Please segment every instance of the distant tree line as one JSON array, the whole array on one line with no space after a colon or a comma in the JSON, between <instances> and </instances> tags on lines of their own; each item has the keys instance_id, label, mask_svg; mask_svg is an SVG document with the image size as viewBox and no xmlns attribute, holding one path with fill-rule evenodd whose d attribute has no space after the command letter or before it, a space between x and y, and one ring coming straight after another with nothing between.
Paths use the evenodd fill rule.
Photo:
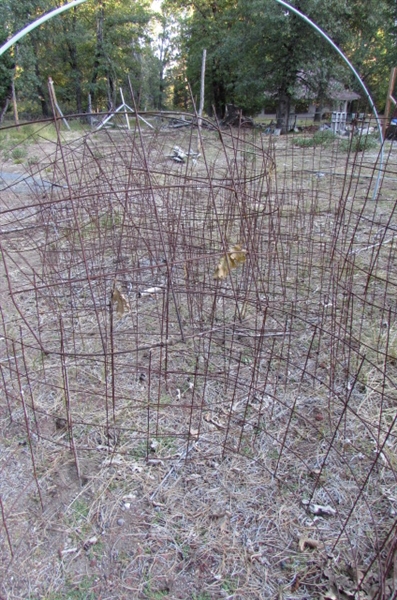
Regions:
<instances>
[{"instance_id":1,"label":"distant tree line","mask_svg":"<svg viewBox=\"0 0 397 600\"><path fill-rule=\"evenodd\" d=\"M47 86L48 76L54 80L59 102L65 112L81 113L88 110L89 100L93 110L105 110L118 105L120 86L128 95L130 83L139 109L191 108L193 99L199 96L202 50L207 49L206 90L206 112L222 117L227 104L236 104L249 114L260 111L268 102L276 109L279 123L285 125L292 104L309 96L319 108L324 104L329 80L337 80L348 86L356 86L351 75L333 50L316 31L296 15L273 0L164 0L159 12L152 11L150 0L90 0L71 9L31 32L0 60L0 120L10 108L13 95L25 113L35 116L51 114ZM361 75L381 110L385 101L390 67L397 65L397 10L395 0L291 0L291 4L318 24L346 53ZM0 44L42 14L54 8L57 0L2 0L0 7Z\"/></svg>"}]
</instances>

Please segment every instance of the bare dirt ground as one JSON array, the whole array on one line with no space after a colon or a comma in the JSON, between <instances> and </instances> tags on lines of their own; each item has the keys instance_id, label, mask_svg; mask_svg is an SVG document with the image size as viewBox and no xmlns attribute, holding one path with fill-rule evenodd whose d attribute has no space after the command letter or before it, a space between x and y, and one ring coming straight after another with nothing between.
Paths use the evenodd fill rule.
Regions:
<instances>
[{"instance_id":1,"label":"bare dirt ground","mask_svg":"<svg viewBox=\"0 0 397 600\"><path fill-rule=\"evenodd\" d=\"M379 166L379 149L361 153L342 152L337 141L323 147L299 147L292 138L271 139L258 133L203 132L202 157L174 161L174 147L197 150L197 132L161 130L155 133L112 131L58 138L36 137L22 166L6 158L0 171L34 177L16 185L4 176L2 186L0 292L2 327L0 347L1 383L1 596L8 599L255 599L368 599L393 597L397 590L394 554L396 510L396 367L397 353L395 251L395 149L388 145L377 202L373 198Z\"/></svg>"}]
</instances>

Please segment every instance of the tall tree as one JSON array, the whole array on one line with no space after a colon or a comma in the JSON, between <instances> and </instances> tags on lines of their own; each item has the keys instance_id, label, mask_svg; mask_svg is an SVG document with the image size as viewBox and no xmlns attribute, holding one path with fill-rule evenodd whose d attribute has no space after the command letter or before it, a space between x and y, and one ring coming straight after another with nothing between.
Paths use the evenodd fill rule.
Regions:
<instances>
[{"instance_id":1,"label":"tall tree","mask_svg":"<svg viewBox=\"0 0 397 600\"><path fill-rule=\"evenodd\" d=\"M338 58L334 51L312 27L292 11L287 10L272 0L255 0L251 2L239 0L238 8L240 16L238 23L239 32L242 50L239 54L237 64L238 77L235 92L242 100L248 85L251 92L250 97L259 102L261 90L273 93L277 99L277 124L283 132L287 131L291 106L303 84L318 94L320 101L324 95L327 82L335 69L341 70ZM337 43L341 41L343 16L345 3L337 0L331 4L325 0L296 0L290 4L319 24Z\"/></svg>"},{"instance_id":2,"label":"tall tree","mask_svg":"<svg viewBox=\"0 0 397 600\"><path fill-rule=\"evenodd\" d=\"M12 58L9 54L0 59L0 123L2 122L12 97L12 88L14 65ZM0 46L6 39L4 32L0 28Z\"/></svg>"},{"instance_id":3,"label":"tall tree","mask_svg":"<svg viewBox=\"0 0 397 600\"><path fill-rule=\"evenodd\" d=\"M15 53L17 61L17 74L16 83L17 91L25 107L31 112L35 112L35 106L40 106L43 114L49 114L47 86L48 76L52 77L57 88L58 99L66 109L81 112L84 108L89 91L93 96L96 107L102 109L115 103L119 86L128 86L127 77L140 82L136 87L143 88L142 81L146 74L142 66L151 50L148 25L151 16L149 0L98 0L98 2L88 2L60 15L33 31L21 40ZM57 5L56 0L6 0L0 8L0 15L4 14L9 36Z\"/></svg>"},{"instance_id":4,"label":"tall tree","mask_svg":"<svg viewBox=\"0 0 397 600\"><path fill-rule=\"evenodd\" d=\"M153 35L153 46L155 55L157 59L158 81L158 90L156 96L155 106L161 110L167 105L167 89L170 85L171 80L169 74L173 64L177 62L178 58L178 51L177 46L181 39L178 35L181 26L178 17L165 2L161 7L160 12L155 15L154 25L152 33Z\"/></svg>"},{"instance_id":5,"label":"tall tree","mask_svg":"<svg viewBox=\"0 0 397 600\"><path fill-rule=\"evenodd\" d=\"M265 91L277 98L277 122L282 131L288 130L288 117L292 105L301 93L302 85L317 97L320 115L330 78L339 77L347 84L352 82L351 74L330 45L307 23L292 11L288 10L272 0L194 0L188 3L177 0L169 0L175 6L190 6L190 11L186 17L188 38L185 43L187 75L195 92L198 88L202 48L207 47L209 67L207 73L207 110L212 103L221 114L227 102L234 102L250 113L263 107ZM395 16L391 19L391 9L396 10L393 0L335 0L331 3L327 0L290 0L291 4L314 21L339 45L351 56L370 86L380 89L383 81L387 81L383 64L389 64L396 47L395 34L390 36L390 22L395 28Z\"/></svg>"},{"instance_id":6,"label":"tall tree","mask_svg":"<svg viewBox=\"0 0 397 600\"><path fill-rule=\"evenodd\" d=\"M263 107L266 91L277 99L277 123L283 131L287 130L291 107L302 94L302 89L310 90L310 97L317 96L320 113L329 80L336 77L347 83L351 80L334 51L308 24L273 0L165 0L160 15L156 17L161 28L151 30L150 0L96 0L74 8L34 31L21 41L8 58L1 61L0 106L5 106L14 64L16 89L25 109L33 113L39 108L44 115L49 113L47 79L51 75L57 88L58 99L66 111L83 111L90 92L95 108L102 109L116 104L119 87L127 87L130 78L140 106L164 108L173 96L176 105L187 107L190 93L186 85L186 78L197 100L199 91L202 51L207 49L206 94L206 110L222 117L227 103L237 104L247 112L254 113ZM397 8L394 0L301 0L290 0L293 5L318 23L349 55L378 101L383 104L386 92L390 67L397 64L396 18ZM4 30L3 37L11 35L57 4L57 0L0 0L0 21ZM175 32L180 27L179 39Z\"/></svg>"},{"instance_id":7,"label":"tall tree","mask_svg":"<svg viewBox=\"0 0 397 600\"><path fill-rule=\"evenodd\" d=\"M345 50L366 84L379 108L383 109L387 91L390 71L391 67L397 66L397 6L395 0L356 0L347 4L346 13L346 25L343 46Z\"/></svg>"},{"instance_id":8,"label":"tall tree","mask_svg":"<svg viewBox=\"0 0 397 600\"><path fill-rule=\"evenodd\" d=\"M233 22L236 17L234 10L236 4L235 0L195 0L191 2L181 2L181 0L170 0L171 5L184 9L185 13L184 33L185 37L184 46L187 52L186 61L186 76L190 83L194 94L198 97L200 80L202 52L205 47L207 51L206 92L206 108L210 113L213 106L218 116L223 117L228 99L228 86L233 74L230 68L230 57L227 53L226 46L226 39L229 35L233 35ZM187 12L186 8L191 8Z\"/></svg>"}]
</instances>

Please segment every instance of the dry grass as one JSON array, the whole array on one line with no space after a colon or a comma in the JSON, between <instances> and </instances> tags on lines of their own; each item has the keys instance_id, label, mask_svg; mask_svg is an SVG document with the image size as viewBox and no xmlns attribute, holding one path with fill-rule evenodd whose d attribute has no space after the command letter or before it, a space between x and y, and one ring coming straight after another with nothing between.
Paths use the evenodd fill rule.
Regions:
<instances>
[{"instance_id":1,"label":"dry grass","mask_svg":"<svg viewBox=\"0 0 397 600\"><path fill-rule=\"evenodd\" d=\"M6 599L115 598L235 599L382 598L397 592L393 563L396 513L396 368L397 352L394 219L395 150L389 145L378 201L372 200L379 163L377 151L351 155L340 150L337 141L324 148L298 147L291 138L271 138L255 132L203 131L203 157L179 165L168 157L176 144L186 150L197 148L196 129L175 131L108 131L37 143L34 150L41 163L27 166L36 182L3 187L1 289L2 334L0 352L3 399L1 403L2 515L2 593ZM239 243L247 258L223 280L213 279L216 268L230 247ZM12 173L8 159L1 168Z\"/></svg>"}]
</instances>

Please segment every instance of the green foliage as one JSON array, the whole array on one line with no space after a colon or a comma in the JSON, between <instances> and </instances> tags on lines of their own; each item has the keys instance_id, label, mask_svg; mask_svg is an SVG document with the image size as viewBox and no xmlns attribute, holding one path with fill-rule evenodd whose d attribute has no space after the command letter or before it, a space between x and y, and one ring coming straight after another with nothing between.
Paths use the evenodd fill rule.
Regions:
<instances>
[{"instance_id":1,"label":"green foliage","mask_svg":"<svg viewBox=\"0 0 397 600\"><path fill-rule=\"evenodd\" d=\"M0 57L0 115L3 106L11 96L11 91L14 63L10 54L6 54L5 56ZM5 29L0 25L0 46L5 42L7 38L7 34Z\"/></svg>"},{"instance_id":2,"label":"green foliage","mask_svg":"<svg viewBox=\"0 0 397 600\"><path fill-rule=\"evenodd\" d=\"M51 114L47 86L48 76L53 78L59 102L65 113L87 111L89 93L94 109L105 110L120 103L119 87L123 89L128 102L130 82L140 109L173 107L191 108L189 84L197 104L199 97L202 51L207 49L206 88L205 106L208 113L214 108L222 118L227 103L237 104L249 115L259 111L267 101L276 102L278 125L287 130L289 112L296 101L312 101L321 106L326 99L328 83L332 78L351 87L352 76L335 52L310 25L272 0L164 0L159 14L152 13L150 0L100 0L75 7L33 31L19 42L16 48L0 59L0 111L9 96L15 66L15 84L20 112ZM387 0L295 0L295 6L320 26L349 56L380 103L384 103L390 69L397 61L395 26L397 11L395 3ZM0 4L0 41L57 5L56 0L9 0Z\"/></svg>"},{"instance_id":3,"label":"green foliage","mask_svg":"<svg viewBox=\"0 0 397 600\"><path fill-rule=\"evenodd\" d=\"M42 600L96 600L97 596L92 589L95 585L95 578L85 577L76 585L68 582L67 581L65 585L65 589L42 597Z\"/></svg>"},{"instance_id":4,"label":"green foliage","mask_svg":"<svg viewBox=\"0 0 397 600\"><path fill-rule=\"evenodd\" d=\"M16 62L16 77L15 82L20 111L36 114L40 111L46 116L51 113L47 85L48 77L52 77L60 104L66 113L86 110L88 105L88 93L92 96L94 109L106 109L111 103L114 107L120 103L119 88L128 89L128 77L130 77L137 96L146 103L150 102L151 91L147 83L157 69L155 57L150 45L149 26L151 16L149 0L142 0L132 3L128 0L103 0L95 3L90 2L65 12L25 36L8 56ZM40 15L58 6L56 0L31 0L23 3L18 0L10 0L0 7L0 18L5 23L8 34L17 31ZM1 106L2 83L7 79L0 76L0 110ZM2 65L0 61L0 75L3 75Z\"/></svg>"},{"instance_id":5,"label":"green foliage","mask_svg":"<svg viewBox=\"0 0 397 600\"><path fill-rule=\"evenodd\" d=\"M300 147L305 147L326 146L331 144L336 138L335 134L330 130L319 131L315 132L312 137L298 138L293 142Z\"/></svg>"},{"instance_id":6,"label":"green foliage","mask_svg":"<svg viewBox=\"0 0 397 600\"><path fill-rule=\"evenodd\" d=\"M234 593L238 586L238 579L236 578L226 578L222 583L222 588L226 593L230 595L234 594Z\"/></svg>"},{"instance_id":7,"label":"green foliage","mask_svg":"<svg viewBox=\"0 0 397 600\"><path fill-rule=\"evenodd\" d=\"M348 152L362 152L371 150L375 150L379 145L379 139L372 135L365 135L361 136L355 136L351 139L346 139L342 140L339 146L341 150Z\"/></svg>"},{"instance_id":8,"label":"green foliage","mask_svg":"<svg viewBox=\"0 0 397 600\"><path fill-rule=\"evenodd\" d=\"M349 139L343 139L339 141L338 149L347 152L359 152L377 149L379 142L377 137L373 135L364 135L362 136L355 136ZM293 141L296 145L302 148L308 147L327 146L333 143L338 137L330 130L326 130L322 131L317 131L312 137L297 138Z\"/></svg>"},{"instance_id":9,"label":"green foliage","mask_svg":"<svg viewBox=\"0 0 397 600\"><path fill-rule=\"evenodd\" d=\"M249 115L263 108L267 98L277 100L277 125L286 131L288 127L288 115L294 102L303 100L315 102L321 107L327 98L327 89L331 78L348 86L357 85L351 73L332 48L310 25L272 0L222 0L215 3L210 0L184 2L180 0L168 0L168 4L179 10L184 19L181 46L184 63L184 74L189 81L197 102L199 91L202 49L207 48L206 95L206 108L210 113L213 105L221 117L227 103L237 104ZM380 0L376 7L373 0L367 3L360 0L337 0L331 3L326 0L301 0L292 3L322 28L351 57L355 56L367 70L377 87L387 87L388 75L386 71L396 60L396 37L387 33L394 21L391 17L391 2ZM374 40L377 56L374 60L371 44Z\"/></svg>"},{"instance_id":10,"label":"green foliage","mask_svg":"<svg viewBox=\"0 0 397 600\"><path fill-rule=\"evenodd\" d=\"M397 64L396 24L397 14L397 4L388 0L357 0L348 2L346 7L347 17L343 47L368 87L379 109L383 110L388 88L390 69Z\"/></svg>"},{"instance_id":11,"label":"green foliage","mask_svg":"<svg viewBox=\"0 0 397 600\"><path fill-rule=\"evenodd\" d=\"M321 131L320 130L315 133L313 137L315 147L317 145L328 145L334 141L336 136L333 132L329 130L325 130Z\"/></svg>"},{"instance_id":12,"label":"green foliage","mask_svg":"<svg viewBox=\"0 0 397 600\"><path fill-rule=\"evenodd\" d=\"M17 147L12 150L11 155L15 163L17 164L21 163L25 159L27 155L27 151L26 148L21 147Z\"/></svg>"}]
</instances>

